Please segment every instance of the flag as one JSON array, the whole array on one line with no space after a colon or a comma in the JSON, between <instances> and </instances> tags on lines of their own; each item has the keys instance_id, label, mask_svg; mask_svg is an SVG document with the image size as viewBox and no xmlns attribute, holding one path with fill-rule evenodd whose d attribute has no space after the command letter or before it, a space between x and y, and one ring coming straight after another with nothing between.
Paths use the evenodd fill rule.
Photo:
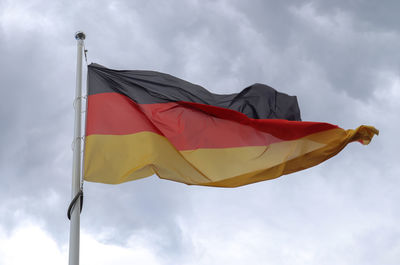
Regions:
<instances>
[{"instance_id":1,"label":"flag","mask_svg":"<svg viewBox=\"0 0 400 265\"><path fill-rule=\"evenodd\" d=\"M361 126L354 130L345 130L335 125L326 123L301 121L297 98L281 93L266 85L255 84L236 94L222 95L213 94L201 87L167 74L152 71L124 70L111 70L97 64L90 64L88 68L88 93L84 163L84 179L88 181L115 184L142 178L156 174L161 178L188 184L224 187L235 187L278 177L314 166L337 154L349 143L355 140L367 145L378 131L372 126Z\"/></svg>"}]
</instances>

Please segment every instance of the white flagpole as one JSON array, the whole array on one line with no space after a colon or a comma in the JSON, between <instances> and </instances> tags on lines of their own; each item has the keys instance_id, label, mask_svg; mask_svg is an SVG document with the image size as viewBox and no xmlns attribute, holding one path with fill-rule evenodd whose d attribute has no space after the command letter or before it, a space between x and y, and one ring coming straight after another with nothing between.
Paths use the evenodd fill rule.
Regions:
<instances>
[{"instance_id":1,"label":"white flagpole","mask_svg":"<svg viewBox=\"0 0 400 265\"><path fill-rule=\"evenodd\" d=\"M74 137L73 144L73 159L72 182L72 187L71 200L80 192L81 182L81 129L82 87L82 61L83 43L86 35L82 32L77 32L74 37L77 41L77 58L76 79L75 102L74 100L75 112ZM82 199L80 196L74 205L73 204L70 221L70 230L69 253L69 265L79 265L79 252L80 230L80 204Z\"/></svg>"}]
</instances>

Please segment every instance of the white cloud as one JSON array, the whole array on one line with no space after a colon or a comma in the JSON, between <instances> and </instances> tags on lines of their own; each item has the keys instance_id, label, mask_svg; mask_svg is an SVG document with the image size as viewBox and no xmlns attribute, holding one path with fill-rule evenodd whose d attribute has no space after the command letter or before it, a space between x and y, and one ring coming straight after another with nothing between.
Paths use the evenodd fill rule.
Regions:
<instances>
[{"instance_id":1,"label":"white cloud","mask_svg":"<svg viewBox=\"0 0 400 265\"><path fill-rule=\"evenodd\" d=\"M45 228L31 222L22 222L18 227L11 231L7 231L2 227L0 227L0 264L5 265L40 264L44 265L67 264L68 260L68 244L61 245L47 233ZM146 264L151 265L166 264L159 261L154 253L152 252L150 247L145 245L144 241L138 238L127 246L121 246L102 243L92 236L84 232L81 232L80 263L89 265L128 264Z\"/></svg>"},{"instance_id":2,"label":"white cloud","mask_svg":"<svg viewBox=\"0 0 400 265\"><path fill-rule=\"evenodd\" d=\"M123 264L146 264L151 265L166 264L159 261L155 253L152 252L150 246L146 246L139 237L136 242L132 241L136 239L134 239L125 246L120 246L98 242L92 235L83 233L81 237L81 264L94 265Z\"/></svg>"},{"instance_id":3,"label":"white cloud","mask_svg":"<svg viewBox=\"0 0 400 265\"><path fill-rule=\"evenodd\" d=\"M25 223L12 231L7 231L0 227L0 264L5 265L37 264L49 265L60 264L66 264L66 259L67 255L65 250L60 249L56 241L43 229L31 223Z\"/></svg>"}]
</instances>

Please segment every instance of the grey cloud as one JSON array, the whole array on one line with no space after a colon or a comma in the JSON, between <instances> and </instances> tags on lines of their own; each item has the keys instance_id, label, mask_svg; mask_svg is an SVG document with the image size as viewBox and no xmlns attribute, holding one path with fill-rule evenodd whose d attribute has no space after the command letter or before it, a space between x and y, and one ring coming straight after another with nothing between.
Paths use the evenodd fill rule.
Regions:
<instances>
[{"instance_id":1,"label":"grey cloud","mask_svg":"<svg viewBox=\"0 0 400 265\"><path fill-rule=\"evenodd\" d=\"M319 1L312 1L321 13L330 13L340 11L344 11L350 13L352 17L359 21L359 23L369 29L374 29L378 31L398 31L400 28L399 28L397 11L400 7L400 5L398 1L391 0L383 2L367 1L366 0L360 1L328 1Z\"/></svg>"},{"instance_id":2,"label":"grey cloud","mask_svg":"<svg viewBox=\"0 0 400 265\"><path fill-rule=\"evenodd\" d=\"M204 86L218 93L232 92L255 82L266 83L286 93L298 95L304 118L337 123L350 127L365 120L375 122L383 132L366 148L353 144L336 157L317 167L272 181L229 190L194 187L160 180L155 177L115 186L85 183L85 201L82 217L82 229L106 243L124 245L130 240L148 238L158 255L165 258L165 264L185 263L209 255L208 250L198 245L200 239L231 240L240 248L240 242L234 241L237 230L254 235L249 226L254 225L267 249L277 251L272 257L282 261L287 253L306 243L316 262L345 252L326 241L339 242L343 239L346 246L357 247L357 261L375 264L389 263L398 258L396 247L400 243L392 237L399 233L392 223L399 219L396 192L398 167L396 157L396 117L385 115L390 121L382 120L380 113L395 113L400 109L395 105L377 103L377 91L389 89L379 85L381 72L397 72L397 50L398 31L394 12L396 5L382 5L375 16L368 1L357 5L343 2L328 3L320 1L169 1L112 1L58 2L36 1L24 9L30 25L16 19L10 24L0 15L0 79L4 99L0 105L0 116L2 123L0 158L1 188L0 223L10 230L24 218L30 218L38 222L62 245L67 243L69 225L66 214L70 193L73 121L72 105L75 82L75 49L74 30L84 30L87 34L86 46L90 60L111 68L128 69L136 68L164 71ZM281 252L261 236L272 236L276 245L289 244L285 252ZM316 17L329 22L325 33L313 23ZM262 256L263 251L252 245L244 247L255 257ZM354 238L342 238L346 233L354 233ZM338 19L340 23L337 28L329 26ZM12 3L1 2L3 10ZM369 114L355 110L358 105ZM373 253L372 248L379 249L383 253ZM320 240L325 250L317 247ZM362 242L378 238L370 244ZM349 261L344 256L337 261ZM322 250L320 255L311 251ZM17 7L24 3L15 1Z\"/></svg>"},{"instance_id":3,"label":"grey cloud","mask_svg":"<svg viewBox=\"0 0 400 265\"><path fill-rule=\"evenodd\" d=\"M297 67L297 71L288 73L287 78L298 78L303 73L299 70L303 61L310 61L318 67L335 89L344 91L352 97L366 100L374 91L373 83L380 71L386 71L397 66L399 59L395 50L399 39L398 31L376 28L359 19L358 15L363 16L363 11L359 14L356 10L372 10L368 1L351 4L352 8L347 8L343 2L327 3L323 1L295 1L272 3L265 1L255 1L250 5L238 1L236 5L251 24L260 34L270 37L265 42L274 44L276 53L285 60L282 64L285 66L293 64ZM384 12L388 20L394 20L398 17L392 12ZM290 58L284 57L289 48L295 48L296 52ZM321 20L326 23L321 26L317 23ZM380 5L390 10L389 5ZM287 70L282 68L281 72ZM395 10L395 6L390 7Z\"/></svg>"}]
</instances>

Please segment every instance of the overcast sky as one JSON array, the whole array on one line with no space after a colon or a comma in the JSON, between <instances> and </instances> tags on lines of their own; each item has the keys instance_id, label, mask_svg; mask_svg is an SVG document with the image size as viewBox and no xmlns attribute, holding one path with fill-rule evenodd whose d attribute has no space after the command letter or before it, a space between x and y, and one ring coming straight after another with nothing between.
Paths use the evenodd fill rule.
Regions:
<instances>
[{"instance_id":1,"label":"overcast sky","mask_svg":"<svg viewBox=\"0 0 400 265\"><path fill-rule=\"evenodd\" d=\"M0 0L0 85L2 96L0 107L1 130L0 149L0 264L68 264L69 223L66 214L71 192L72 151L76 57L75 31L82 30L87 34L88 63L95 62L114 69L140 69L162 71L203 86L216 93L232 93L254 83L265 83L289 95L297 95L303 120L329 122L349 130L363 124L376 126L381 132L367 147L354 142L335 157L316 167L276 179L232 189L189 186L152 177L119 185L109 185L86 182L84 186L85 200L81 218L81 264L233 265L246 264L319 265L323 264L382 265L399 264L400 258L400 166L398 152L400 145L398 140L400 105L399 49L400 45L400 2L367 0L339 1L274 1L250 0L124 1L100 0L96 1Z\"/></svg>"}]
</instances>

